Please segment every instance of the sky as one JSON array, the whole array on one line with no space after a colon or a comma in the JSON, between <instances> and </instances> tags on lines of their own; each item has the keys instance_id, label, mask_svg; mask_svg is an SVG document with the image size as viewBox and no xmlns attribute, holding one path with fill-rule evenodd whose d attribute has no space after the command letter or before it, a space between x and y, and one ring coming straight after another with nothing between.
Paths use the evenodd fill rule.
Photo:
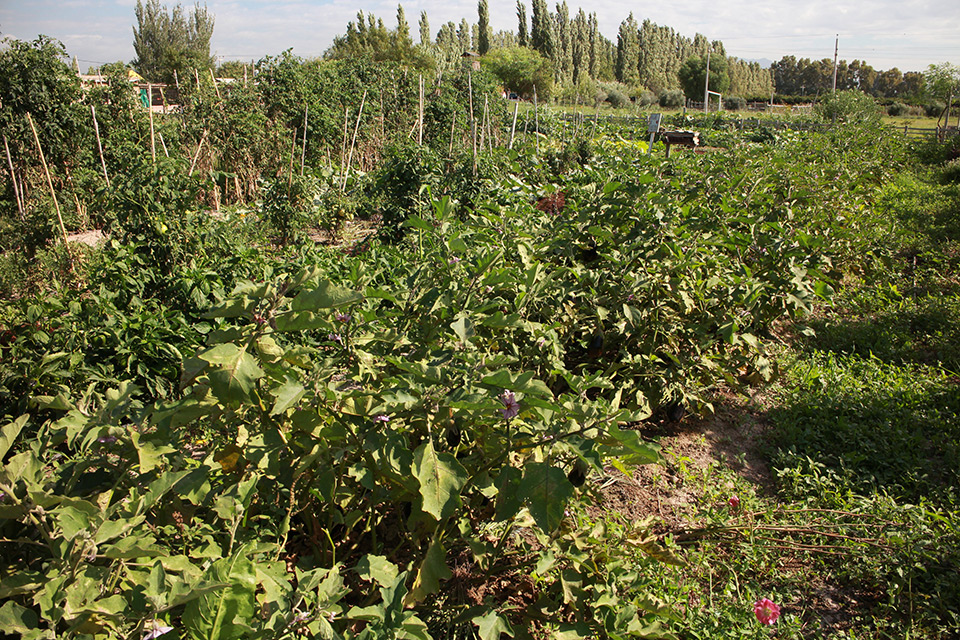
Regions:
<instances>
[{"instance_id":1,"label":"sky","mask_svg":"<svg viewBox=\"0 0 960 640\"><path fill-rule=\"evenodd\" d=\"M838 36L840 59L865 61L878 70L896 67L903 71L924 71L928 65L947 61L960 66L960 4L955 0L767 0L758 3L741 0L693 0L632 5L618 0L567 1L572 17L582 6L586 12L596 12L601 32L615 42L620 22L632 11L638 22L647 19L692 38L697 33L723 42L729 55L751 60L776 61L787 55L815 59L832 58ZM222 60L255 60L290 49L302 58L320 56L360 10L381 17L389 28L396 27L396 1L358 0L210 0L205 4L216 19L211 51ZM133 33L135 0L0 0L0 36L33 41L40 33L62 41L71 57L76 56L83 71L103 63L134 60ZM402 2L415 41L420 11L426 11L433 35L446 20L477 22L476 0L419 0ZM489 0L491 28L517 30L515 0ZM532 0L525 0L529 24ZM160 0L171 7L178 3ZM552 10L557 2L547 0Z\"/></svg>"}]
</instances>

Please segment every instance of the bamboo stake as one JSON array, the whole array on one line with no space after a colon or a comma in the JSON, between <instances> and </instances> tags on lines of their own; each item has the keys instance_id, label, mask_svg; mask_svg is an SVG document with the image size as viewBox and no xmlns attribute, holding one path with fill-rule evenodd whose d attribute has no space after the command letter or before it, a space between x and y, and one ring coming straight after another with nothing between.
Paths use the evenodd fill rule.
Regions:
<instances>
[{"instance_id":1,"label":"bamboo stake","mask_svg":"<svg viewBox=\"0 0 960 640\"><path fill-rule=\"evenodd\" d=\"M468 72L469 105L470 111L470 126L472 146L473 166L473 174L476 175L477 171L477 151L476 124L474 115L473 102L472 79L472 72Z\"/></svg>"},{"instance_id":2,"label":"bamboo stake","mask_svg":"<svg viewBox=\"0 0 960 640\"><path fill-rule=\"evenodd\" d=\"M363 94L352 139L345 172L344 173L341 191L345 190L346 183L351 164L357 136L360 124L366 96L366 89Z\"/></svg>"},{"instance_id":3,"label":"bamboo stake","mask_svg":"<svg viewBox=\"0 0 960 640\"><path fill-rule=\"evenodd\" d=\"M169 155L168 150L165 144L164 137L163 139L162 133L158 133L158 136L164 151L165 157L169 158Z\"/></svg>"},{"instance_id":4,"label":"bamboo stake","mask_svg":"<svg viewBox=\"0 0 960 640\"><path fill-rule=\"evenodd\" d=\"M219 91L214 74L212 69L210 69L209 72L218 100L222 101L222 97Z\"/></svg>"},{"instance_id":5,"label":"bamboo stake","mask_svg":"<svg viewBox=\"0 0 960 640\"><path fill-rule=\"evenodd\" d=\"M418 136L418 145L422 145L423 143L424 108L424 83L422 73L419 77L419 97L418 120L419 131Z\"/></svg>"},{"instance_id":6,"label":"bamboo stake","mask_svg":"<svg viewBox=\"0 0 960 640\"><path fill-rule=\"evenodd\" d=\"M518 118L519 99L515 104L515 111L513 117L511 131L510 139L508 148L511 149L513 148L515 134L516 128L517 116Z\"/></svg>"},{"instance_id":7,"label":"bamboo stake","mask_svg":"<svg viewBox=\"0 0 960 640\"><path fill-rule=\"evenodd\" d=\"M535 128L536 148L538 155L540 151L539 121L538 120L538 102L536 85L534 85L534 95L535 117Z\"/></svg>"},{"instance_id":8,"label":"bamboo stake","mask_svg":"<svg viewBox=\"0 0 960 640\"><path fill-rule=\"evenodd\" d=\"M197 162L204 142L207 136L207 131L205 128L199 143L193 159L191 165L188 175L192 176L194 170Z\"/></svg>"},{"instance_id":9,"label":"bamboo stake","mask_svg":"<svg viewBox=\"0 0 960 640\"><path fill-rule=\"evenodd\" d=\"M178 97L181 101L182 103L182 98L180 98L181 94L181 90L178 75L176 70L174 70L173 73L174 74L175 86L177 87Z\"/></svg>"},{"instance_id":10,"label":"bamboo stake","mask_svg":"<svg viewBox=\"0 0 960 640\"><path fill-rule=\"evenodd\" d=\"M153 114L152 107L152 85L148 83L148 107L150 128L151 140L151 152L152 160L155 164L156 158L156 145Z\"/></svg>"},{"instance_id":11,"label":"bamboo stake","mask_svg":"<svg viewBox=\"0 0 960 640\"><path fill-rule=\"evenodd\" d=\"M304 122L303 126L304 130L303 136L301 156L300 175L302 176L304 172L305 156L307 141L308 112L308 105L305 107Z\"/></svg>"},{"instance_id":12,"label":"bamboo stake","mask_svg":"<svg viewBox=\"0 0 960 640\"><path fill-rule=\"evenodd\" d=\"M9 148L6 136L4 135L3 137L6 156L17 203L18 210L21 220L25 220L24 204L21 198L20 190L12 161L12 157Z\"/></svg>"},{"instance_id":13,"label":"bamboo stake","mask_svg":"<svg viewBox=\"0 0 960 640\"><path fill-rule=\"evenodd\" d=\"M348 115L349 110L347 106L345 106L345 111L343 133L343 137L341 146L340 161L340 165L341 169L345 166L347 149L346 148L348 137L349 136L348 129L349 116ZM381 106L382 108L382 95L381 97ZM383 113L381 108L381 114ZM381 116L381 122L382 120L382 114Z\"/></svg>"},{"instance_id":14,"label":"bamboo stake","mask_svg":"<svg viewBox=\"0 0 960 640\"><path fill-rule=\"evenodd\" d=\"M291 147L290 161L288 173L288 197L292 186L292 182L294 162L295 155L297 143L298 134L298 130L296 128L293 133L293 137Z\"/></svg>"},{"instance_id":15,"label":"bamboo stake","mask_svg":"<svg viewBox=\"0 0 960 640\"><path fill-rule=\"evenodd\" d=\"M61 232L63 237L64 245L71 271L73 267L72 258L69 249L67 235L60 208L56 195L51 177L33 120L29 112L26 116L30 125L43 167L54 204Z\"/></svg>"},{"instance_id":16,"label":"bamboo stake","mask_svg":"<svg viewBox=\"0 0 960 640\"><path fill-rule=\"evenodd\" d=\"M449 143L448 155L451 155L454 141L454 136L455 126L458 114L454 113L451 123L450 144Z\"/></svg>"},{"instance_id":17,"label":"bamboo stake","mask_svg":"<svg viewBox=\"0 0 960 640\"><path fill-rule=\"evenodd\" d=\"M479 147L482 153L484 143L486 138L487 126L486 128L487 117L488 101L487 96L484 96L484 105L481 117L480 136Z\"/></svg>"},{"instance_id":18,"label":"bamboo stake","mask_svg":"<svg viewBox=\"0 0 960 640\"><path fill-rule=\"evenodd\" d=\"M598 122L600 106L600 102L597 102L595 116L592 130L591 135L591 139L595 138L596 130Z\"/></svg>"}]
</instances>

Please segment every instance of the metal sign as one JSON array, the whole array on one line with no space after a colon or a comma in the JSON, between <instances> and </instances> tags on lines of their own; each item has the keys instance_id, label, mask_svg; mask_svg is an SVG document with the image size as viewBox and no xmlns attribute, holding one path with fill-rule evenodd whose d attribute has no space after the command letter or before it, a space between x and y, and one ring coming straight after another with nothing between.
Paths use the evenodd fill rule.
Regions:
<instances>
[{"instance_id":1,"label":"metal sign","mask_svg":"<svg viewBox=\"0 0 960 640\"><path fill-rule=\"evenodd\" d=\"M659 112L654 114L650 114L648 118L648 126L647 133L655 133L659 131L662 116Z\"/></svg>"}]
</instances>

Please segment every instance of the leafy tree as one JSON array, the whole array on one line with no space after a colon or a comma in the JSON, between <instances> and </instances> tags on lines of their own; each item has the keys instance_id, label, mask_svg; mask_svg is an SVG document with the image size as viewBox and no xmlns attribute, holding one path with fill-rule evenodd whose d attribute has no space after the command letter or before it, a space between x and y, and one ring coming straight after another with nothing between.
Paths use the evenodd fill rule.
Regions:
<instances>
[{"instance_id":1,"label":"leafy tree","mask_svg":"<svg viewBox=\"0 0 960 640\"><path fill-rule=\"evenodd\" d=\"M137 57L132 66L143 76L152 81L173 82L175 72L182 76L193 69L204 71L213 68L214 62L210 54L210 43L214 26L214 17L205 6L195 5L189 16L184 13L183 7L179 4L170 13L165 5L161 6L158 0L147 0L145 4L138 0L135 11L138 25L134 27L134 47Z\"/></svg>"},{"instance_id":2,"label":"leafy tree","mask_svg":"<svg viewBox=\"0 0 960 640\"><path fill-rule=\"evenodd\" d=\"M706 59L698 57L690 57L684 64L678 72L678 78L685 95L691 99L702 99L706 81ZM719 93L723 93L729 88L730 82L726 57L722 55L712 55L710 59L709 90Z\"/></svg>"},{"instance_id":3,"label":"leafy tree","mask_svg":"<svg viewBox=\"0 0 960 640\"><path fill-rule=\"evenodd\" d=\"M517 38L519 46L528 46L527 18L525 5L523 4L521 0L518 0L517 5L518 29L518 36Z\"/></svg>"},{"instance_id":4,"label":"leafy tree","mask_svg":"<svg viewBox=\"0 0 960 640\"><path fill-rule=\"evenodd\" d=\"M618 36L615 73L618 81L627 85L634 85L638 79L638 63L640 52L640 45L638 37L638 26L631 12L626 20L621 23Z\"/></svg>"},{"instance_id":5,"label":"leafy tree","mask_svg":"<svg viewBox=\"0 0 960 640\"><path fill-rule=\"evenodd\" d=\"M817 112L824 120L845 123L874 125L879 124L881 116L881 110L874 99L870 96L858 90L843 90L835 93L826 95L817 106Z\"/></svg>"},{"instance_id":6,"label":"leafy tree","mask_svg":"<svg viewBox=\"0 0 960 640\"><path fill-rule=\"evenodd\" d=\"M424 46L429 46L431 43L431 35L429 23L426 11L421 11L419 25L420 44Z\"/></svg>"},{"instance_id":7,"label":"leafy tree","mask_svg":"<svg viewBox=\"0 0 960 640\"><path fill-rule=\"evenodd\" d=\"M487 0L479 0L478 5L478 27L479 31L478 38L478 53L482 55L486 54L490 47L489 5Z\"/></svg>"},{"instance_id":8,"label":"leafy tree","mask_svg":"<svg viewBox=\"0 0 960 640\"><path fill-rule=\"evenodd\" d=\"M944 62L936 65L930 65L924 75L926 83L926 90L929 96L946 102L951 97L956 98L960 93L960 67L959 67L948 62Z\"/></svg>"},{"instance_id":9,"label":"leafy tree","mask_svg":"<svg viewBox=\"0 0 960 640\"><path fill-rule=\"evenodd\" d=\"M532 15L530 37L530 46L541 54L545 59L555 62L555 46L549 12L545 0L533 0L532 9Z\"/></svg>"},{"instance_id":10,"label":"leafy tree","mask_svg":"<svg viewBox=\"0 0 960 640\"><path fill-rule=\"evenodd\" d=\"M553 91L554 75L552 63L537 52L525 47L510 47L490 51L482 60L483 65L499 78L505 88L527 98L532 98L535 86L539 100L547 100Z\"/></svg>"}]
</instances>

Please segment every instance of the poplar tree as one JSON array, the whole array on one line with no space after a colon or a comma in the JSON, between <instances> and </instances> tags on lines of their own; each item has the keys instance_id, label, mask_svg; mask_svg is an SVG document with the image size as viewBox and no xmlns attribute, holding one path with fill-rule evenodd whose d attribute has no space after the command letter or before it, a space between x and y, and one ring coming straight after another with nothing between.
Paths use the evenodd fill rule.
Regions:
<instances>
[{"instance_id":1,"label":"poplar tree","mask_svg":"<svg viewBox=\"0 0 960 640\"><path fill-rule=\"evenodd\" d=\"M519 0L517 2L518 34L517 40L519 46L529 46L529 42L527 30L527 18L525 5Z\"/></svg>"},{"instance_id":2,"label":"poplar tree","mask_svg":"<svg viewBox=\"0 0 960 640\"><path fill-rule=\"evenodd\" d=\"M615 75L618 81L624 84L631 85L636 84L639 78L638 73L638 65L640 54L638 29L637 24L631 12L626 20L621 23L618 35L617 50L615 68Z\"/></svg>"},{"instance_id":3,"label":"poplar tree","mask_svg":"<svg viewBox=\"0 0 960 640\"><path fill-rule=\"evenodd\" d=\"M431 43L431 37L429 24L426 11L421 11L419 22L419 28L420 44L424 46L429 46Z\"/></svg>"},{"instance_id":4,"label":"poplar tree","mask_svg":"<svg viewBox=\"0 0 960 640\"><path fill-rule=\"evenodd\" d=\"M530 39L530 46L556 65L555 44L553 38L553 30L549 13L545 0L533 0Z\"/></svg>"},{"instance_id":5,"label":"poplar tree","mask_svg":"<svg viewBox=\"0 0 960 640\"><path fill-rule=\"evenodd\" d=\"M467 20L463 18L460 23L459 27L457 30L457 35L460 47L460 52L461 54L470 50L471 48L471 27Z\"/></svg>"},{"instance_id":6,"label":"poplar tree","mask_svg":"<svg viewBox=\"0 0 960 640\"><path fill-rule=\"evenodd\" d=\"M398 4L397 15L397 20L396 43L399 48L408 49L412 46L412 39L410 33L410 28L405 16L403 6Z\"/></svg>"},{"instance_id":7,"label":"poplar tree","mask_svg":"<svg viewBox=\"0 0 960 640\"><path fill-rule=\"evenodd\" d=\"M214 17L206 8L196 4L189 15L185 14L182 5L178 4L171 12L157 0L148 0L145 4L138 0L135 10L137 25L133 27L134 49L137 57L133 62L134 68L147 79L155 81L172 82L175 71L184 78L191 69L205 71L214 67L214 61L210 54L210 43L214 26Z\"/></svg>"},{"instance_id":8,"label":"poplar tree","mask_svg":"<svg viewBox=\"0 0 960 640\"><path fill-rule=\"evenodd\" d=\"M489 14L488 0L479 0L478 5L478 26L479 30L477 51L481 55L485 55L490 48L490 37Z\"/></svg>"}]
</instances>

